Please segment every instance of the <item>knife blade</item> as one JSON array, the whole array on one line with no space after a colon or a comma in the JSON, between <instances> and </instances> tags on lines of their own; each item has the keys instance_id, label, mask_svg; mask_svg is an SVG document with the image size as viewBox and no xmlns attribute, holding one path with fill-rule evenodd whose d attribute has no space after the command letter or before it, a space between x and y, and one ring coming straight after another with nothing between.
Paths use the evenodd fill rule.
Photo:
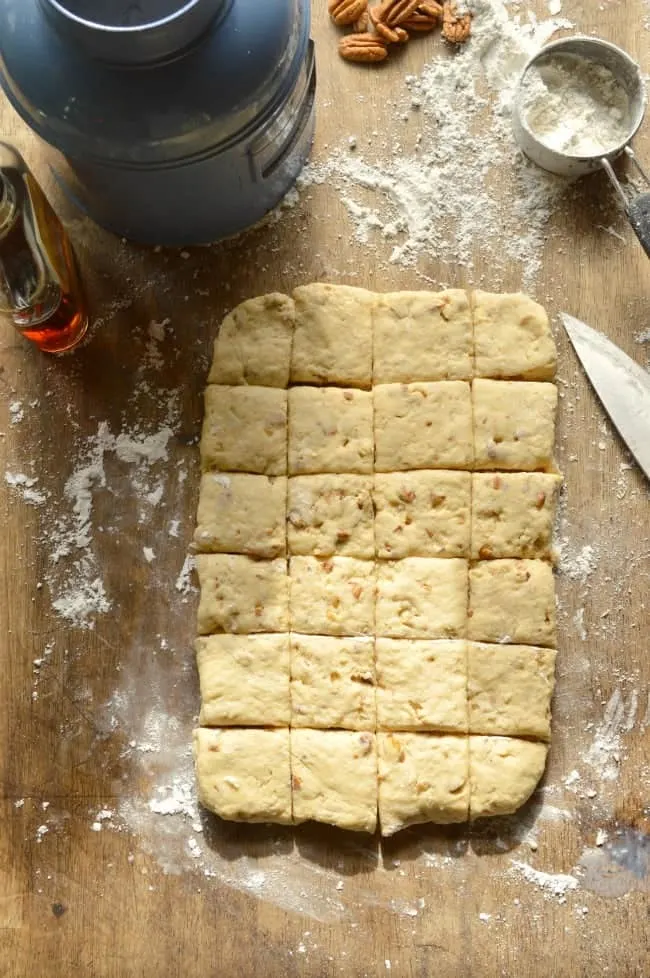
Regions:
<instances>
[{"instance_id":1,"label":"knife blade","mask_svg":"<svg viewBox=\"0 0 650 978\"><path fill-rule=\"evenodd\" d=\"M604 335L569 314L561 313L560 318L585 372L615 427L646 476L650 480L650 373L644 369Z\"/></svg>"}]
</instances>

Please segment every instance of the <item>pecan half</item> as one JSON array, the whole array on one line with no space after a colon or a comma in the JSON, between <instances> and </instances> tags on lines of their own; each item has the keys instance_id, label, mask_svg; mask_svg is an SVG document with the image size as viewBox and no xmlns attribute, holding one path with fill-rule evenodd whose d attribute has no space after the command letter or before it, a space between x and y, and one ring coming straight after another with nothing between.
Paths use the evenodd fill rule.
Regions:
<instances>
[{"instance_id":1,"label":"pecan half","mask_svg":"<svg viewBox=\"0 0 650 978\"><path fill-rule=\"evenodd\" d=\"M352 24L360 18L367 8L367 0L329 0L328 5L328 10L331 17L335 24L342 26Z\"/></svg>"},{"instance_id":2,"label":"pecan half","mask_svg":"<svg viewBox=\"0 0 650 978\"><path fill-rule=\"evenodd\" d=\"M417 8L416 13L423 14L433 19L442 19L443 13L443 6L435 0L426 0L426 2L421 2Z\"/></svg>"},{"instance_id":3,"label":"pecan half","mask_svg":"<svg viewBox=\"0 0 650 978\"><path fill-rule=\"evenodd\" d=\"M437 18L429 16L425 14L421 14L416 11L410 17L403 21L401 25L404 29L416 32L427 32L433 30L438 26L439 22Z\"/></svg>"},{"instance_id":4,"label":"pecan half","mask_svg":"<svg viewBox=\"0 0 650 978\"><path fill-rule=\"evenodd\" d=\"M374 26L377 33L386 43L400 43L400 37L395 29L388 26L381 21L377 21Z\"/></svg>"},{"instance_id":5,"label":"pecan half","mask_svg":"<svg viewBox=\"0 0 650 978\"><path fill-rule=\"evenodd\" d=\"M443 18L442 37L450 43L457 44L464 43L470 35L471 29L471 15L468 13L460 15L457 14L455 4L450 0L446 0L443 4Z\"/></svg>"},{"instance_id":6,"label":"pecan half","mask_svg":"<svg viewBox=\"0 0 650 978\"><path fill-rule=\"evenodd\" d=\"M399 25L411 15L418 7L420 0L395 0L390 6L379 18L389 26ZM382 4L382 11L384 6Z\"/></svg>"},{"instance_id":7,"label":"pecan half","mask_svg":"<svg viewBox=\"0 0 650 978\"><path fill-rule=\"evenodd\" d=\"M388 54L385 41L376 34L372 33L351 34L341 38L339 42L339 53L342 58L348 61L369 63L384 61Z\"/></svg>"}]
</instances>

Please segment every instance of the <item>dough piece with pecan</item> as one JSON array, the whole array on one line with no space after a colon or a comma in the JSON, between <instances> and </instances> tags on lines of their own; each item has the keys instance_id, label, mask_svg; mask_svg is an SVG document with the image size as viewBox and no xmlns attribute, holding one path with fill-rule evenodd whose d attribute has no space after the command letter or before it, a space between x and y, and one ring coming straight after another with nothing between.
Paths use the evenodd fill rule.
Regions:
<instances>
[{"instance_id":1,"label":"dough piece with pecan","mask_svg":"<svg viewBox=\"0 0 650 978\"><path fill-rule=\"evenodd\" d=\"M541 560L502 559L478 562L469 570L469 608L468 639L490 643L535 645L551 647L556 644L556 617L553 573L551 565Z\"/></svg>"},{"instance_id":2,"label":"dough piece with pecan","mask_svg":"<svg viewBox=\"0 0 650 978\"><path fill-rule=\"evenodd\" d=\"M473 473L472 478L472 506L471 555L473 559L508 558L550 558L553 531L558 495L562 482L561 476L550 473Z\"/></svg>"},{"instance_id":3,"label":"dough piece with pecan","mask_svg":"<svg viewBox=\"0 0 650 978\"><path fill-rule=\"evenodd\" d=\"M470 384L462 381L442 381L433 383L391 384L380 384L373 389L375 442L376 446L375 471L386 472L409 469L470 468L473 459L472 440L472 420Z\"/></svg>"},{"instance_id":4,"label":"dough piece with pecan","mask_svg":"<svg viewBox=\"0 0 650 978\"><path fill-rule=\"evenodd\" d=\"M423 291L390 293L379 296L374 311L374 383L408 382L468 379L472 378L472 322L468 296L464 290L450 290L436 293Z\"/></svg>"},{"instance_id":5,"label":"dough piece with pecan","mask_svg":"<svg viewBox=\"0 0 650 978\"><path fill-rule=\"evenodd\" d=\"M207 472L201 477L196 530L193 537L196 548L204 552L245 554L260 558L272 558L286 553L287 478L283 476L272 477L239 473Z\"/></svg>"},{"instance_id":6,"label":"dough piece with pecan","mask_svg":"<svg viewBox=\"0 0 650 978\"><path fill-rule=\"evenodd\" d=\"M434 557L454 557L469 556L471 476L468 472L437 470L420 470L408 472L379 473L374 476L375 532L377 557L397 559L409 556Z\"/></svg>"},{"instance_id":7,"label":"dough piece with pecan","mask_svg":"<svg viewBox=\"0 0 650 978\"><path fill-rule=\"evenodd\" d=\"M225 471L272 475L286 475L287 437L287 391L267 387L256 387L209 385L205 392L205 412L200 447L202 467L204 471L219 469Z\"/></svg>"},{"instance_id":8,"label":"dough piece with pecan","mask_svg":"<svg viewBox=\"0 0 650 978\"><path fill-rule=\"evenodd\" d=\"M269 561L257 561L243 555L215 554L197 555L196 562L200 585L200 598L198 610L198 633L202 635L225 632L239 634L273 632L285 632L289 629L288 597L289 593L286 560L279 558Z\"/></svg>"},{"instance_id":9,"label":"dough piece with pecan","mask_svg":"<svg viewBox=\"0 0 650 978\"><path fill-rule=\"evenodd\" d=\"M470 813L470 818L511 814L518 810L531 796L544 772L548 748L547 744L521 739L498 736L469 736Z\"/></svg>"},{"instance_id":10,"label":"dough piece with pecan","mask_svg":"<svg viewBox=\"0 0 650 978\"><path fill-rule=\"evenodd\" d=\"M296 823L313 820L352 830L374 833L377 821L377 765L375 733L338 730L291 729L291 731L291 753L293 818Z\"/></svg>"},{"instance_id":11,"label":"dough piece with pecan","mask_svg":"<svg viewBox=\"0 0 650 978\"><path fill-rule=\"evenodd\" d=\"M374 630L375 571L373 562L340 556L323 559L306 556L290 557L290 608L291 630L299 633L341 636L372 635Z\"/></svg>"},{"instance_id":12,"label":"dough piece with pecan","mask_svg":"<svg viewBox=\"0 0 650 978\"><path fill-rule=\"evenodd\" d=\"M556 652L552 649L517 645L506 646L470 642L468 649L468 683L469 731L474 734L532 737L544 740L550 740L551 698L553 693Z\"/></svg>"},{"instance_id":13,"label":"dough piece with pecan","mask_svg":"<svg viewBox=\"0 0 650 978\"><path fill-rule=\"evenodd\" d=\"M505 381L477 379L472 382L472 400L474 423L475 469L546 471L552 468L557 398L557 387L552 383Z\"/></svg>"},{"instance_id":14,"label":"dough piece with pecan","mask_svg":"<svg viewBox=\"0 0 650 978\"><path fill-rule=\"evenodd\" d=\"M467 821L469 808L468 738L449 735L439 735L427 733L379 733L377 734L379 783L378 792L379 818L382 836L389 836L410 825L429 822L446 824Z\"/></svg>"},{"instance_id":15,"label":"dough piece with pecan","mask_svg":"<svg viewBox=\"0 0 650 978\"><path fill-rule=\"evenodd\" d=\"M201 728L193 731L194 754L199 800L203 806L224 819L254 822L272 822L288 824L292 823L289 729L268 730L256 728L240 729L213 729Z\"/></svg>"},{"instance_id":16,"label":"dough piece with pecan","mask_svg":"<svg viewBox=\"0 0 650 978\"><path fill-rule=\"evenodd\" d=\"M294 303L290 297L278 292L245 301L238 306L224 319L214 344L213 360L208 379L208 384L233 385L253 385L283 388L288 387L291 344L294 325Z\"/></svg>"},{"instance_id":17,"label":"dough piece with pecan","mask_svg":"<svg viewBox=\"0 0 650 978\"><path fill-rule=\"evenodd\" d=\"M373 437L372 396L370 392L351 389L305 387L300 386L289 389L289 439L288 462L290 474L323 473L371 473L373 466Z\"/></svg>"},{"instance_id":18,"label":"dough piece with pecan","mask_svg":"<svg viewBox=\"0 0 650 978\"><path fill-rule=\"evenodd\" d=\"M297 288L294 292L296 322L291 363L291 382L295 384L318 384L370 388L372 381L372 311L377 298L373 293L354 287L315 283Z\"/></svg>"},{"instance_id":19,"label":"dough piece with pecan","mask_svg":"<svg viewBox=\"0 0 650 978\"><path fill-rule=\"evenodd\" d=\"M291 723L292 727L335 728L357 730L374 730L376 724L374 642L372 638L305 635L291 633Z\"/></svg>"},{"instance_id":20,"label":"dough piece with pecan","mask_svg":"<svg viewBox=\"0 0 650 978\"><path fill-rule=\"evenodd\" d=\"M466 733L468 728L467 703L467 643L463 641L438 641L377 638L376 643L377 698L377 714L378 728L391 731L430 730L443 732Z\"/></svg>"},{"instance_id":21,"label":"dough piece with pecan","mask_svg":"<svg viewBox=\"0 0 650 978\"><path fill-rule=\"evenodd\" d=\"M371 476L325 474L293 477L289 479L288 514L287 520L288 546L290 554L322 556L344 555L364 559L372 559L374 555L374 518Z\"/></svg>"},{"instance_id":22,"label":"dough piece with pecan","mask_svg":"<svg viewBox=\"0 0 650 978\"><path fill-rule=\"evenodd\" d=\"M288 726L290 721L290 659L288 634L270 634L242 635L222 634L197 639L195 645L202 702L199 722L203 726Z\"/></svg>"},{"instance_id":23,"label":"dough piece with pecan","mask_svg":"<svg viewBox=\"0 0 650 978\"><path fill-rule=\"evenodd\" d=\"M377 566L376 635L381 637L442 639L465 637L467 625L467 599L468 561L452 557L448 559L410 557L397 561L381 561Z\"/></svg>"},{"instance_id":24,"label":"dough piece with pecan","mask_svg":"<svg viewBox=\"0 0 650 978\"><path fill-rule=\"evenodd\" d=\"M476 291L473 295L475 368L477 377L503 379L520 379L536 381L552 380L555 375L557 363L557 352L547 313L542 306L523 294L498 294Z\"/></svg>"}]
</instances>

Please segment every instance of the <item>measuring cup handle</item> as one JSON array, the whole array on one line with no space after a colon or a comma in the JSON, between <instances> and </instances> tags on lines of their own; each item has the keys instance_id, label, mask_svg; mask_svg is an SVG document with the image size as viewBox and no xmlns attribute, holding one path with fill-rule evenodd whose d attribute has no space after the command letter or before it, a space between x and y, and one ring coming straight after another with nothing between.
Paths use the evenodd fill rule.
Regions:
<instances>
[{"instance_id":1,"label":"measuring cup handle","mask_svg":"<svg viewBox=\"0 0 650 978\"><path fill-rule=\"evenodd\" d=\"M637 237L649 258L650 256L650 192L639 194L627 202L626 209L629 221Z\"/></svg>"}]
</instances>

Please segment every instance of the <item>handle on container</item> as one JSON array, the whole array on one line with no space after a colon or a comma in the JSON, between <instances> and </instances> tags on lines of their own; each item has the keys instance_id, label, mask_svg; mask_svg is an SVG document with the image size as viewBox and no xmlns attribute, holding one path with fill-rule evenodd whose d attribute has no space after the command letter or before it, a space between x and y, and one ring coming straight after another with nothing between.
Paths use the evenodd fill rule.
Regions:
<instances>
[{"instance_id":1,"label":"handle on container","mask_svg":"<svg viewBox=\"0 0 650 978\"><path fill-rule=\"evenodd\" d=\"M640 192L632 182L634 193L630 196L626 193L615 174L610 161L606 158L602 158L600 162L623 204L628 220L644 250L647 256L650 257L650 192ZM650 186L650 179L636 157L631 147L627 146L625 152L647 185Z\"/></svg>"}]
</instances>

